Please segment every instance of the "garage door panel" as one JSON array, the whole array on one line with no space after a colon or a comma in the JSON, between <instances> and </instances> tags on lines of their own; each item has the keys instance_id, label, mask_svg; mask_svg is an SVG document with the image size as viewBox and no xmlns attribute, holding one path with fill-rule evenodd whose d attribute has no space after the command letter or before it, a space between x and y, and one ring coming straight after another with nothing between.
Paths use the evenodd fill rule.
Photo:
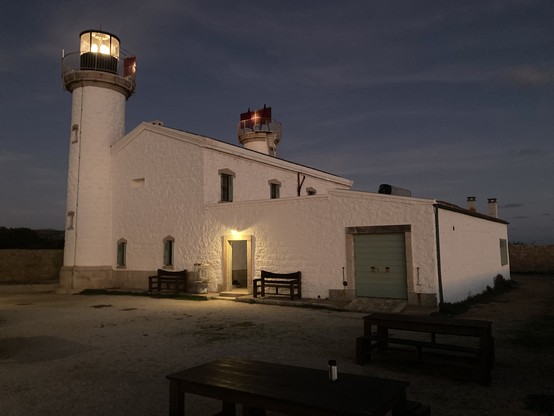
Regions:
<instances>
[{"instance_id":1,"label":"garage door panel","mask_svg":"<svg viewBox=\"0 0 554 416\"><path fill-rule=\"evenodd\" d=\"M406 299L407 295L406 264L404 233L392 233L390 234L363 234L354 236L355 275L357 296L400 298Z\"/></svg>"}]
</instances>

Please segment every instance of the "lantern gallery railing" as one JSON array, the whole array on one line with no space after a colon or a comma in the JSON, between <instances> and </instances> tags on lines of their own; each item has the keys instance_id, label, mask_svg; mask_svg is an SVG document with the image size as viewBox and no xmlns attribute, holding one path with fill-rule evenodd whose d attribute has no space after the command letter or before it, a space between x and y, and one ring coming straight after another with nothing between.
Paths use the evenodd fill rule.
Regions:
<instances>
[{"instance_id":1,"label":"lantern gallery railing","mask_svg":"<svg viewBox=\"0 0 554 416\"><path fill-rule=\"evenodd\" d=\"M79 71L95 71L111 73L133 81L136 74L136 56L126 56L120 53L119 59L113 56L100 53L92 52L83 53L79 52L72 52L62 56L62 74L64 77L69 73Z\"/></svg>"}]
</instances>

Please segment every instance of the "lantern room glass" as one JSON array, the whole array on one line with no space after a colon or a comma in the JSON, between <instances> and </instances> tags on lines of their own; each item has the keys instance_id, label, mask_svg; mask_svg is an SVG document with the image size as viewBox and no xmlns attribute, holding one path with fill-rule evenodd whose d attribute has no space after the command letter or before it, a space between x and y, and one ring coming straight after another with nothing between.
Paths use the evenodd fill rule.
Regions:
<instances>
[{"instance_id":1,"label":"lantern room glass","mask_svg":"<svg viewBox=\"0 0 554 416\"><path fill-rule=\"evenodd\" d=\"M103 55L109 55L116 58L119 58L119 51L120 43L119 39L115 36L105 32L93 31L82 32L80 39L80 55L91 52L94 53L99 53Z\"/></svg>"},{"instance_id":2,"label":"lantern room glass","mask_svg":"<svg viewBox=\"0 0 554 416\"><path fill-rule=\"evenodd\" d=\"M86 70L106 72L117 74L119 57L120 42L117 37L109 33L89 30L85 31L80 34L80 70Z\"/></svg>"}]
</instances>

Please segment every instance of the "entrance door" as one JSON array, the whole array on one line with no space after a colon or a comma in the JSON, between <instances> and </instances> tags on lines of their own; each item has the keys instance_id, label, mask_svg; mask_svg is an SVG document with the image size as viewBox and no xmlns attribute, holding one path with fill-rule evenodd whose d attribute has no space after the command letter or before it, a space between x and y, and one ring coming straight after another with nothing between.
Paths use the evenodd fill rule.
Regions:
<instances>
[{"instance_id":1,"label":"entrance door","mask_svg":"<svg viewBox=\"0 0 554 416\"><path fill-rule=\"evenodd\" d=\"M404 233L389 233L385 234L354 234L354 256L355 278L356 295L363 297L377 297L403 299L407 299L407 283L405 241Z\"/></svg>"},{"instance_id":2,"label":"entrance door","mask_svg":"<svg viewBox=\"0 0 554 416\"><path fill-rule=\"evenodd\" d=\"M232 289L246 289L247 287L248 276L247 265L247 240L239 240L237 241L230 241L232 254L231 257L231 269Z\"/></svg>"},{"instance_id":3,"label":"entrance door","mask_svg":"<svg viewBox=\"0 0 554 416\"><path fill-rule=\"evenodd\" d=\"M228 235L223 237L223 278L223 284L220 290L227 291L237 290L246 293L251 290L251 284L253 272L252 266L253 252L253 236L249 235Z\"/></svg>"}]
</instances>

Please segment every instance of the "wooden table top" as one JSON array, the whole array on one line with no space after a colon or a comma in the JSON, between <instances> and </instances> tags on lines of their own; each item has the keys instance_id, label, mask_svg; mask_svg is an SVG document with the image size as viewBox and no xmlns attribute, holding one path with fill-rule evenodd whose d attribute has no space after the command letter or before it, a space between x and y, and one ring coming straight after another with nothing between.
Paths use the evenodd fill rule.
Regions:
<instances>
[{"instance_id":1,"label":"wooden table top","mask_svg":"<svg viewBox=\"0 0 554 416\"><path fill-rule=\"evenodd\" d=\"M404 400L409 382L342 373L339 365L337 381L329 382L328 371L236 358L224 358L181 371L167 376L170 381L178 383L181 391L205 396L267 410L272 410L289 414L338 415L384 415Z\"/></svg>"}]
</instances>

